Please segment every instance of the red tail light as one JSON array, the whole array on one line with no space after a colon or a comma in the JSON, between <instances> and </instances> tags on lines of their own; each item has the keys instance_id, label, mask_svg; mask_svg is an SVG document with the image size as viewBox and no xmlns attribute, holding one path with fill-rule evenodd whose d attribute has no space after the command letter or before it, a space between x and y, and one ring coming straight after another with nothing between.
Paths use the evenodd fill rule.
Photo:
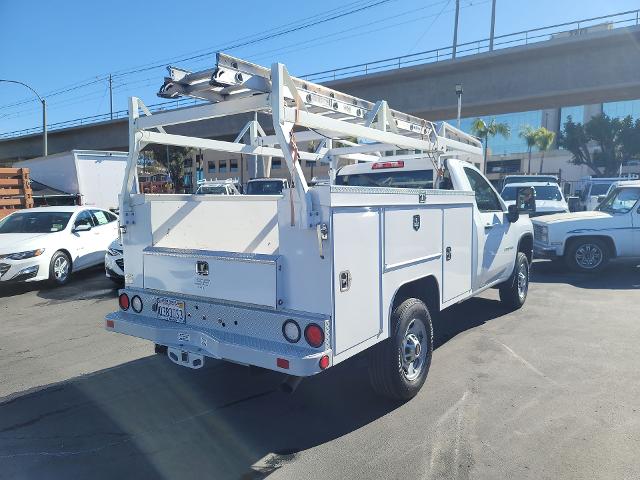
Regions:
<instances>
[{"instance_id":1,"label":"red tail light","mask_svg":"<svg viewBox=\"0 0 640 480\"><path fill-rule=\"evenodd\" d=\"M309 345L315 348L320 347L324 342L324 331L316 324L310 324L305 328L304 335L306 340Z\"/></svg>"},{"instance_id":2,"label":"red tail light","mask_svg":"<svg viewBox=\"0 0 640 480\"><path fill-rule=\"evenodd\" d=\"M376 162L372 164L372 169L375 170L379 169L398 168L403 168L404 166L404 161L389 161L385 162Z\"/></svg>"},{"instance_id":3,"label":"red tail light","mask_svg":"<svg viewBox=\"0 0 640 480\"><path fill-rule=\"evenodd\" d=\"M130 305L129 297L126 293L122 293L119 297L119 305L122 310L128 310Z\"/></svg>"},{"instance_id":4,"label":"red tail light","mask_svg":"<svg viewBox=\"0 0 640 480\"><path fill-rule=\"evenodd\" d=\"M278 368L287 369L289 369L289 361L286 359L281 358L277 358L276 360L276 364Z\"/></svg>"},{"instance_id":5,"label":"red tail light","mask_svg":"<svg viewBox=\"0 0 640 480\"><path fill-rule=\"evenodd\" d=\"M326 369L329 366L330 362L328 355L323 355L320 359L319 361L319 365L322 370Z\"/></svg>"}]
</instances>

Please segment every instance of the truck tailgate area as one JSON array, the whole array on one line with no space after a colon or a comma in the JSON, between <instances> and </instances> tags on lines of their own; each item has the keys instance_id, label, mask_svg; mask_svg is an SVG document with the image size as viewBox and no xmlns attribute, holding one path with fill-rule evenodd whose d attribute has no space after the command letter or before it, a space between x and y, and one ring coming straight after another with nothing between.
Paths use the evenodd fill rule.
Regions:
<instances>
[{"instance_id":1,"label":"truck tailgate area","mask_svg":"<svg viewBox=\"0 0 640 480\"><path fill-rule=\"evenodd\" d=\"M160 247L148 247L143 250L144 280L144 288L230 301L276 308L278 299L278 275L279 255L254 254Z\"/></svg>"}]
</instances>

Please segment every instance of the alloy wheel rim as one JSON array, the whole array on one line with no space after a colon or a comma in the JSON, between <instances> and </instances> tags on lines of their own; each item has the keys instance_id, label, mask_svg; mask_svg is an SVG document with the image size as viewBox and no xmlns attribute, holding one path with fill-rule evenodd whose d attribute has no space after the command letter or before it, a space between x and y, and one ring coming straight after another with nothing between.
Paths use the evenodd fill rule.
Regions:
<instances>
[{"instance_id":1,"label":"alloy wheel rim","mask_svg":"<svg viewBox=\"0 0 640 480\"><path fill-rule=\"evenodd\" d=\"M402 344L401 360L401 364L403 374L408 381L414 381L419 377L424 368L428 352L428 347L426 341L427 337L426 330L423 323L417 319L412 319L406 329Z\"/></svg>"},{"instance_id":2,"label":"alloy wheel rim","mask_svg":"<svg viewBox=\"0 0 640 480\"><path fill-rule=\"evenodd\" d=\"M590 243L582 244L576 251L575 256L576 263L582 268L587 269L593 269L598 267L602 263L603 257L602 249L597 245Z\"/></svg>"},{"instance_id":3,"label":"alloy wheel rim","mask_svg":"<svg viewBox=\"0 0 640 480\"><path fill-rule=\"evenodd\" d=\"M528 269L526 264L522 263L518 269L517 279L518 293L520 300L523 300L526 296L528 289Z\"/></svg>"},{"instance_id":4,"label":"alloy wheel rim","mask_svg":"<svg viewBox=\"0 0 640 480\"><path fill-rule=\"evenodd\" d=\"M66 258L62 257L58 257L54 262L54 275L57 281L63 281L67 278L69 271L69 263Z\"/></svg>"}]
</instances>

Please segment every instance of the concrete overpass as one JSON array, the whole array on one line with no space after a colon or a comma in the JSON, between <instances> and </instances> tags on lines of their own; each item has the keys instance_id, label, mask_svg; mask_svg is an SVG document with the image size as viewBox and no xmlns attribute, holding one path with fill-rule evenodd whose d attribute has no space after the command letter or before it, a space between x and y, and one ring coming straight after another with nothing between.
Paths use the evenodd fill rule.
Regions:
<instances>
[{"instance_id":1,"label":"concrete overpass","mask_svg":"<svg viewBox=\"0 0 640 480\"><path fill-rule=\"evenodd\" d=\"M556 108L573 105L585 105L640 98L640 25L573 36L467 56L456 59L347 78L329 82L328 86L371 100L386 99L393 108L434 120L455 118L457 101L453 86L460 82L464 87L463 117ZM53 131L49 136L49 153L55 153L72 149L127 149L127 119L122 119ZM37 134L0 141L0 161L40 156L41 136ZM206 137L234 136L246 121L246 116L205 121L190 128L189 134ZM185 133L185 126L167 129L174 133Z\"/></svg>"}]
</instances>

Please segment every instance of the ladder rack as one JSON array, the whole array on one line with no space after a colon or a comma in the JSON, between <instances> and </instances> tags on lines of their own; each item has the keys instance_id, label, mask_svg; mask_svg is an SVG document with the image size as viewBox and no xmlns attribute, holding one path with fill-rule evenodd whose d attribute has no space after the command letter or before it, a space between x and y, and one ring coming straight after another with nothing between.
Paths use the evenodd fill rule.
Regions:
<instances>
[{"instance_id":1,"label":"ladder rack","mask_svg":"<svg viewBox=\"0 0 640 480\"><path fill-rule=\"evenodd\" d=\"M128 200L133 189L136 159L141 149L150 143L206 149L254 156L285 158L300 205L298 226L308 228L307 218L312 208L307 186L300 164L301 159L329 162L330 178L334 177L338 160L375 161L385 154L385 160L392 160L398 150L409 150L412 158L430 158L436 170L440 169L440 158L444 155L467 159L478 159L482 154L482 145L478 139L442 122L438 127L433 122L389 108L385 100L371 102L327 87L290 76L284 65L276 63L267 68L218 52L215 67L197 73L171 66L158 95L164 98L188 97L203 100L202 104L174 110L151 113L139 98L130 98L130 156L122 197ZM233 142L171 134L164 131L166 126L247 113L261 113L272 117L272 125L265 125L268 134L255 116L239 133ZM297 142L315 141L319 143L314 153L298 149Z\"/></svg>"}]
</instances>

